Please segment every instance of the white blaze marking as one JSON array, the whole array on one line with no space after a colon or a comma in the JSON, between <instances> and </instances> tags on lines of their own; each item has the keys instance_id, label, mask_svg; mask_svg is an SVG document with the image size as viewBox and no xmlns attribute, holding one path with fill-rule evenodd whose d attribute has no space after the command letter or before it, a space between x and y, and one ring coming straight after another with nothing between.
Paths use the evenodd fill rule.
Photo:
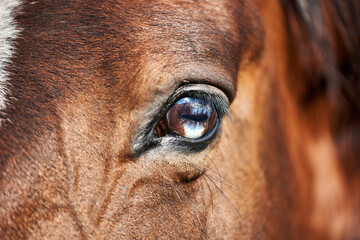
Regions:
<instances>
[{"instance_id":1,"label":"white blaze marking","mask_svg":"<svg viewBox=\"0 0 360 240\"><path fill-rule=\"evenodd\" d=\"M13 54L14 47L13 46L13 41L17 38L19 31L16 26L14 22L14 9L20 5L20 0L0 0L0 113L5 107L7 90L6 89L6 81L8 78L8 72L5 71L6 66L8 65ZM0 123L1 125L1 118Z\"/></svg>"}]
</instances>

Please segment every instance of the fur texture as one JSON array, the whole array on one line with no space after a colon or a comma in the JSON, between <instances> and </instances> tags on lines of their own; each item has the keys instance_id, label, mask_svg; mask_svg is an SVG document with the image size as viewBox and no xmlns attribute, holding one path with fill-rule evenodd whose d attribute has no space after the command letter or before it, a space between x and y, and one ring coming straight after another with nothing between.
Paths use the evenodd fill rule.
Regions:
<instances>
[{"instance_id":1,"label":"fur texture","mask_svg":"<svg viewBox=\"0 0 360 240\"><path fill-rule=\"evenodd\" d=\"M9 63L14 51L14 39L18 38L19 31L14 20L15 10L20 4L20 0L0 0L0 111L4 109L6 104L6 96L7 92L6 87L6 81L9 74L6 68Z\"/></svg>"},{"instance_id":2,"label":"fur texture","mask_svg":"<svg viewBox=\"0 0 360 240\"><path fill-rule=\"evenodd\" d=\"M22 30L21 37L16 40L17 53L12 59L12 74L7 83L7 91L11 94L3 111L7 119L0 128L0 239L272 239L349 240L360 239L360 147L360 88L359 73L360 5L358 0L155 0L151 1L115 0L42 0L35 2L25 1L21 2L21 15L15 19ZM192 153L180 145L160 144L149 150L138 153L136 149L149 124L162 118L173 101L168 101L181 86L183 90L190 84L205 84L224 92L230 102L231 122L225 118L214 141L205 148ZM11 15L16 4L0 0L0 5ZM10 49L15 36L4 38ZM8 64L9 55L2 63Z\"/></svg>"}]
</instances>

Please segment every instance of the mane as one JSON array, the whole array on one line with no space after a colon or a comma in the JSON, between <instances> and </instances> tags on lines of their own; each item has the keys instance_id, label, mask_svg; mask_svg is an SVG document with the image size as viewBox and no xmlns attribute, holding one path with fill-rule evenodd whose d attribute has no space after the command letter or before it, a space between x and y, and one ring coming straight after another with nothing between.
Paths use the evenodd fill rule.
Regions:
<instances>
[{"instance_id":1,"label":"mane","mask_svg":"<svg viewBox=\"0 0 360 240\"><path fill-rule=\"evenodd\" d=\"M17 10L17 8L20 4L20 0L2 0L0 6L0 120L1 118L1 111L5 108L6 102L6 96L7 92L6 87L6 82L10 73L6 69L9 64L14 52L14 41L18 36L19 30L16 25L14 20Z\"/></svg>"},{"instance_id":2,"label":"mane","mask_svg":"<svg viewBox=\"0 0 360 240\"><path fill-rule=\"evenodd\" d=\"M357 146L360 141L360 19L360 1L326 0L282 0L282 4L288 24L287 29L292 46L289 46L291 65L300 71L296 72L301 76L301 81L295 83L297 90L296 95L299 108L306 110L321 96L326 98L332 110L331 129L331 134L338 146L338 157L348 177L355 176L360 168L360 162L355 156L360 156L360 150Z\"/></svg>"},{"instance_id":3,"label":"mane","mask_svg":"<svg viewBox=\"0 0 360 240\"><path fill-rule=\"evenodd\" d=\"M301 119L301 131L307 130L308 139L331 139L326 151L335 150L319 157L324 159L308 159L312 163L319 160L323 164L327 164L340 175L330 174L324 179L338 181L340 187L327 194L318 191L315 197L299 207L303 209L310 209L312 218L320 220L310 222L307 215L299 215L304 224L317 224L310 227L322 236L326 236L325 239L353 239L359 236L358 225L360 221L360 215L355 210L359 208L360 198L359 184L360 175L360 67L360 2L355 0L281 0L281 4L284 14L288 41L287 50L287 65L288 77L286 84ZM299 142L297 148L302 149L303 142ZM326 159L327 155L333 155L333 159ZM316 169L308 175L317 174ZM311 190L314 182L306 188ZM321 204L324 204L322 209L318 208ZM325 198L330 195L333 199ZM306 194L313 194L309 190ZM307 161L299 158L298 161ZM342 218L337 217L342 214ZM310 204L309 208L306 204Z\"/></svg>"}]
</instances>

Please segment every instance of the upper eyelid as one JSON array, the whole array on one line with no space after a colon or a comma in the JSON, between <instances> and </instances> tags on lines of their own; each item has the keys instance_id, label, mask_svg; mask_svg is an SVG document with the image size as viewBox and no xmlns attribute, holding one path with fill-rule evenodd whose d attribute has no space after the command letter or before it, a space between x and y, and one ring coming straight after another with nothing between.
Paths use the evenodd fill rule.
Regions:
<instances>
[{"instance_id":1,"label":"upper eyelid","mask_svg":"<svg viewBox=\"0 0 360 240\"><path fill-rule=\"evenodd\" d=\"M133 151L134 155L140 155L147 150L146 149L151 147L162 140L156 140L152 135L157 125L162 118L171 107L174 103L183 97L188 96L196 96L200 97L205 98L213 103L220 118L225 115L230 115L228 110L230 103L228 97L223 91L218 88L211 85L203 84L187 84L179 88L170 96L154 114L151 121L142 129L135 135L133 143Z\"/></svg>"}]
</instances>

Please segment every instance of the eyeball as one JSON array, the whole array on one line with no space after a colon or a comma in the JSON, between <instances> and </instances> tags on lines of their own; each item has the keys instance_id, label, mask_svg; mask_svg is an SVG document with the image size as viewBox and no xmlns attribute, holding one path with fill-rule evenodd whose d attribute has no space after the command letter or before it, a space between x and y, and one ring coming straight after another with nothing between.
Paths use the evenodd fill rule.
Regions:
<instances>
[{"instance_id":1,"label":"eyeball","mask_svg":"<svg viewBox=\"0 0 360 240\"><path fill-rule=\"evenodd\" d=\"M186 138L191 139L197 139L201 138L211 131L215 125L218 119L218 115L216 110L211 103L205 100L189 97L184 97L179 100L169 109L164 118L158 125L156 128L156 130L158 137L171 136Z\"/></svg>"}]
</instances>

